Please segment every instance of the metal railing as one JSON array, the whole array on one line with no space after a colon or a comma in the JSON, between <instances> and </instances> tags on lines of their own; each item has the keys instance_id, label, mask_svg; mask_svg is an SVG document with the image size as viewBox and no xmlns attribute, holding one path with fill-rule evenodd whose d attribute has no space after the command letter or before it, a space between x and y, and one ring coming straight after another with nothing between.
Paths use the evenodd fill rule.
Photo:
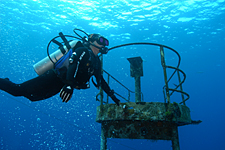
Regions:
<instances>
[{"instance_id":1,"label":"metal railing","mask_svg":"<svg viewBox=\"0 0 225 150\"><path fill-rule=\"evenodd\" d=\"M182 93L181 94L182 102L179 103L185 105L185 102L189 99L189 95L185 92L183 90L182 84L183 84L186 78L186 74L181 70L179 68L181 58L178 52L171 48L167 46L159 44L153 43L127 43L129 44L125 44L117 46L110 48L110 50L124 46L135 45L150 45L159 46L160 48L161 64L163 68L163 70L165 85L163 86L164 102L167 103L171 103L170 98L174 92ZM175 67L171 66L167 66L165 60L164 48L166 48L174 52L178 57L178 65ZM109 82L110 78L111 78L121 85L124 88L128 91L128 98L126 98L123 96L115 92L115 94L122 98L127 102L130 102L130 94L135 92L129 89L115 78L107 72L104 70L102 70L102 74L105 73L106 73L108 78L107 82L109 85ZM178 78L179 83L175 88L171 88L169 87L169 83L174 76L176 73ZM102 103L100 104L107 103L108 103L108 95L107 97L107 101L103 101L103 91L100 87L100 91L96 96L96 100L100 101ZM168 80L167 76L167 69L173 69L174 71L172 74L169 78ZM183 75L183 79L181 81L180 73ZM101 62L103 62L103 58L101 55ZM142 102L143 100L143 93L141 93L142 95ZM100 99L97 97L100 96ZM186 99L185 97L186 95Z\"/></svg>"},{"instance_id":2,"label":"metal railing","mask_svg":"<svg viewBox=\"0 0 225 150\"><path fill-rule=\"evenodd\" d=\"M186 78L186 74L181 70L178 68L180 63L180 57L179 53L172 49L171 50L176 53L179 58L179 62L177 67L169 66L167 66L165 62L164 51L164 46L160 46L161 63L161 64L163 68L164 74L164 78L165 84L163 88L164 97L164 101L170 103L170 97L174 92L178 92L181 93L182 100L183 101L179 103L182 104L182 102L185 106L185 102L189 99L189 95L185 92L183 90L182 84L183 84ZM179 83L174 89L170 88L169 87L169 82L170 82L172 78L177 72ZM174 69L174 71L168 80L167 79L167 70L166 70L167 68L172 69ZM180 73L184 74L183 75L183 80L181 80ZM187 97L185 100L184 95L188 96ZM180 88L180 90L176 90L179 88ZM173 92L170 92L171 91Z\"/></svg>"}]
</instances>

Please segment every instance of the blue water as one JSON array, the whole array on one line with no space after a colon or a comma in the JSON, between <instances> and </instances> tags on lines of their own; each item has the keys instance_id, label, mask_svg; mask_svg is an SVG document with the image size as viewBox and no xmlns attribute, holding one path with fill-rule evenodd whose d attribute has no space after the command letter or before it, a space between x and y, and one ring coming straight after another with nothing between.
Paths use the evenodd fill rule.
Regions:
<instances>
[{"instance_id":1,"label":"blue water","mask_svg":"<svg viewBox=\"0 0 225 150\"><path fill-rule=\"evenodd\" d=\"M224 90L225 76L225 4L225 0L190 0L182 1L148 0L144 1L136 0L117 0L111 1L101 0L97 1L65 0L0 0L0 78L8 77L13 82L20 83L33 78L37 76L32 66L46 56L46 47L49 41L60 32L69 35L74 35L73 28L80 28L89 33L100 33L109 39L110 47L133 42L147 42L163 44L173 48L178 51L181 56L181 63L180 68L186 73L187 78L183 86L184 91L190 95L190 99L186 103L191 111L192 120L202 120L202 124L179 127L180 150L197 150L201 149L208 150L219 150L224 149L225 120L224 116L225 112ZM0 148L12 150L40 149L100 149L100 124L95 122L96 114L96 107L100 104L94 99L98 91L92 84L90 89L86 90L74 91L73 99L66 103L62 103L58 95L43 101L33 103L22 97L14 97L0 90ZM128 87L134 91L134 79L130 77L129 63L126 58L139 56L143 58L144 75L141 79L141 86L145 101L164 102L162 89L164 85L163 72L161 65L159 47L146 46L133 46L112 50L104 58L104 69ZM108 148L112 150L119 149L127 150L134 149L155 149L160 150L171 149L171 141L128 140L108 139ZM167 64L173 66L177 65L178 57L166 49L165 53ZM171 101L180 102L180 95L175 94ZM112 84L112 88L116 91L123 91L120 86ZM134 96L130 97L134 102Z\"/></svg>"}]
</instances>

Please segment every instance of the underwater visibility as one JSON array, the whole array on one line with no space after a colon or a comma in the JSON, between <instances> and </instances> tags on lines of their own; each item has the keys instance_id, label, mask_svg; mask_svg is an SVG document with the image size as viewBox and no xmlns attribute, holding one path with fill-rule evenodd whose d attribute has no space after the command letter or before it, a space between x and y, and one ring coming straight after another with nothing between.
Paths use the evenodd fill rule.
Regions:
<instances>
[{"instance_id":1,"label":"underwater visibility","mask_svg":"<svg viewBox=\"0 0 225 150\"><path fill-rule=\"evenodd\" d=\"M225 115L223 95L223 88L225 72L224 46L225 38L225 0L210 1L204 0L186 0L182 1L148 0L144 1L136 0L108 1L53 0L49 1L39 0L11 0L5 1L1 0L0 5L1 12L0 23L1 29L0 60L0 117L0 149L14 150L33 149L62 149L89 150L121 149L125 150L170 149L176 150L223 149L225 118L220 116Z\"/></svg>"}]
</instances>

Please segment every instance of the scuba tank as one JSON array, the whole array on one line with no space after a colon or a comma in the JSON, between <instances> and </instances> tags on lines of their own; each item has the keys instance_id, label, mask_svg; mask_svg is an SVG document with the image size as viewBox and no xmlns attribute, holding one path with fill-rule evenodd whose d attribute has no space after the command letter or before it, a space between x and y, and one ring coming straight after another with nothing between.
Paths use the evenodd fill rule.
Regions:
<instances>
[{"instance_id":1,"label":"scuba tank","mask_svg":"<svg viewBox=\"0 0 225 150\"><path fill-rule=\"evenodd\" d=\"M68 45L64 45L64 46L60 48L49 56L46 57L37 63L33 65L33 67L35 71L38 75L41 75L45 73L45 72L54 68L54 64L64 55L72 48L75 47L75 46L78 41L79 40L74 40L68 43L69 47L66 46ZM63 49L64 51L61 50Z\"/></svg>"},{"instance_id":2,"label":"scuba tank","mask_svg":"<svg viewBox=\"0 0 225 150\"><path fill-rule=\"evenodd\" d=\"M77 41L82 41L82 43L85 46L88 46L88 41L87 37L89 37L89 35L85 32L82 30L75 28L73 31L78 37L67 35L63 35L62 31L61 33L60 31L59 36L54 37L48 44L47 49L47 54L49 55L37 63L33 65L33 67L35 71L38 75L42 75L43 74L47 71L52 69L55 68L55 65L59 59L63 57L63 56L67 54L70 49L75 47L77 45L78 47L81 43ZM49 54L49 47L51 43L52 42L58 45L59 47L59 49L50 55ZM103 54L105 54L109 51L108 50L107 48L104 48L103 50L99 47L96 48L100 48ZM87 36L82 37L75 31L79 31L82 32ZM75 38L79 40L74 40L68 41L65 37ZM59 37L64 41L61 43L54 39L59 38ZM94 46L96 47L96 45L92 45ZM63 42L64 44L64 45L62 44Z\"/></svg>"}]
</instances>

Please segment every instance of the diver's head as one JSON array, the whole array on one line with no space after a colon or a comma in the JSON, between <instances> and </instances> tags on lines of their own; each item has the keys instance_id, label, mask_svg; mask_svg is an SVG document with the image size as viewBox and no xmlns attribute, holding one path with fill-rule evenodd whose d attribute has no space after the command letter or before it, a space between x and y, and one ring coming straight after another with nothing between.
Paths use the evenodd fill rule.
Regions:
<instances>
[{"instance_id":1,"label":"diver's head","mask_svg":"<svg viewBox=\"0 0 225 150\"><path fill-rule=\"evenodd\" d=\"M104 46L104 47L109 45L109 41L105 38L99 34L90 34L88 38L88 41L93 43L95 41L100 45Z\"/></svg>"},{"instance_id":2,"label":"diver's head","mask_svg":"<svg viewBox=\"0 0 225 150\"><path fill-rule=\"evenodd\" d=\"M90 43L90 47L95 54L96 56L99 52L103 54L107 54L108 50L108 49L109 48L105 47L109 45L109 41L105 38L99 34L90 34L88 38L88 42Z\"/></svg>"}]
</instances>

